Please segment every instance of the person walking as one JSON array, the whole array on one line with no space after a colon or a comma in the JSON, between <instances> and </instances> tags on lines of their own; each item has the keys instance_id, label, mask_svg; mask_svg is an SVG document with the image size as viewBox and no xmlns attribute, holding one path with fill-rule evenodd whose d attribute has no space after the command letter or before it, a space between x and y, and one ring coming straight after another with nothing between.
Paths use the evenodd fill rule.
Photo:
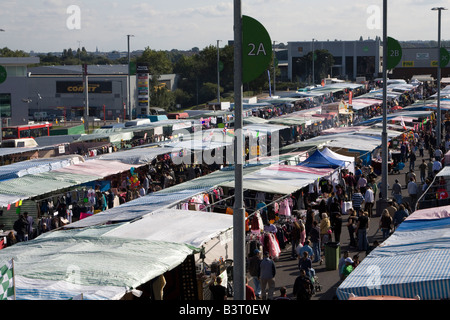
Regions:
<instances>
[{"instance_id":1,"label":"person walking","mask_svg":"<svg viewBox=\"0 0 450 320\"><path fill-rule=\"evenodd\" d=\"M264 252L264 257L261 262L260 267L260 276L259 276L261 283L261 296L262 300L268 299L272 301L275 287L275 283L276 267L274 261L270 257L268 252ZM267 288L268 294L266 291Z\"/></svg>"},{"instance_id":2,"label":"person walking","mask_svg":"<svg viewBox=\"0 0 450 320\"><path fill-rule=\"evenodd\" d=\"M323 213L322 214L322 218L320 222L320 237L322 249L323 251L323 247L325 243L324 241L324 237L326 237L331 227L331 224L327 214L325 212Z\"/></svg>"},{"instance_id":3,"label":"person walking","mask_svg":"<svg viewBox=\"0 0 450 320\"><path fill-rule=\"evenodd\" d=\"M293 295L296 296L297 300L310 300L314 292L314 288L312 283L311 281L304 270L301 270L299 275L295 280L293 287Z\"/></svg>"},{"instance_id":4,"label":"person walking","mask_svg":"<svg viewBox=\"0 0 450 320\"><path fill-rule=\"evenodd\" d=\"M335 239L335 242L340 242L340 238L342 230L342 215L338 211L335 215L334 222L333 231Z\"/></svg>"},{"instance_id":5,"label":"person walking","mask_svg":"<svg viewBox=\"0 0 450 320\"><path fill-rule=\"evenodd\" d=\"M349 216L347 222L347 227L349 235L350 241L349 246L352 247L357 247L355 236L356 229L358 218L356 215L356 211L352 208L350 208L349 211Z\"/></svg>"},{"instance_id":6,"label":"person walking","mask_svg":"<svg viewBox=\"0 0 450 320\"><path fill-rule=\"evenodd\" d=\"M410 163L409 167L410 171L414 171L415 166L415 162L417 158L413 149L411 149L411 151L409 155Z\"/></svg>"},{"instance_id":7,"label":"person walking","mask_svg":"<svg viewBox=\"0 0 450 320\"><path fill-rule=\"evenodd\" d=\"M369 248L368 244L367 231L369 227L369 222L368 213L364 211L360 216L358 219L357 227L358 243L358 249L361 251L367 251Z\"/></svg>"},{"instance_id":8,"label":"person walking","mask_svg":"<svg viewBox=\"0 0 450 320\"><path fill-rule=\"evenodd\" d=\"M310 240L312 244L313 253L314 259L312 262L315 263L320 261L321 263L321 253L320 244L321 246L320 239L320 231L317 220L316 222L315 220L313 223L313 228L311 229L310 236Z\"/></svg>"},{"instance_id":9,"label":"person walking","mask_svg":"<svg viewBox=\"0 0 450 320\"><path fill-rule=\"evenodd\" d=\"M221 301L227 300L227 289L222 284L222 278L219 276L213 276L210 283L209 288L211 292L212 296L212 300Z\"/></svg>"},{"instance_id":10,"label":"person walking","mask_svg":"<svg viewBox=\"0 0 450 320\"><path fill-rule=\"evenodd\" d=\"M364 196L365 200L364 199L365 204L364 211L367 211L370 218L371 216L372 218L372 212L375 200L375 195L371 186L369 185L368 185Z\"/></svg>"},{"instance_id":11,"label":"person walking","mask_svg":"<svg viewBox=\"0 0 450 320\"><path fill-rule=\"evenodd\" d=\"M299 271L304 270L306 274L310 279L314 279L315 275L315 271L312 267L312 262L309 255L308 251L303 251L302 256L303 257L299 258L298 265Z\"/></svg>"},{"instance_id":12,"label":"person walking","mask_svg":"<svg viewBox=\"0 0 450 320\"><path fill-rule=\"evenodd\" d=\"M406 210L404 205L402 203L399 208L400 209L396 211L394 215L393 222L394 228L396 228L408 217L408 213Z\"/></svg>"},{"instance_id":13,"label":"person walking","mask_svg":"<svg viewBox=\"0 0 450 320\"><path fill-rule=\"evenodd\" d=\"M410 206L412 211L415 206L418 196L418 187L414 179L411 176L410 181L407 186L408 193L410 198Z\"/></svg>"},{"instance_id":14,"label":"person walking","mask_svg":"<svg viewBox=\"0 0 450 320\"><path fill-rule=\"evenodd\" d=\"M425 183L426 179L427 163L426 165L425 159L422 159L422 163L419 166L420 175L420 179L422 184Z\"/></svg>"},{"instance_id":15,"label":"person walking","mask_svg":"<svg viewBox=\"0 0 450 320\"><path fill-rule=\"evenodd\" d=\"M395 200L398 204L401 204L402 202L402 187L400 184L398 179L395 179L395 183L393 185L392 190L392 194Z\"/></svg>"},{"instance_id":16,"label":"person walking","mask_svg":"<svg viewBox=\"0 0 450 320\"><path fill-rule=\"evenodd\" d=\"M353 193L352 200L352 206L358 216L361 210L362 205L364 201L364 198L362 194L361 193L359 188L356 188L355 192Z\"/></svg>"},{"instance_id":17,"label":"person walking","mask_svg":"<svg viewBox=\"0 0 450 320\"><path fill-rule=\"evenodd\" d=\"M379 227L382 232L383 241L384 240L388 238L392 228L392 222L393 220L389 212L389 210L385 209L384 209L381 216L379 224Z\"/></svg>"},{"instance_id":18,"label":"person walking","mask_svg":"<svg viewBox=\"0 0 450 320\"><path fill-rule=\"evenodd\" d=\"M298 222L296 221L294 221L292 225L292 229L290 233L291 239L291 246L292 244L291 253L291 259L296 259L297 257L296 249L297 247L300 243L301 232L301 228Z\"/></svg>"},{"instance_id":19,"label":"person walking","mask_svg":"<svg viewBox=\"0 0 450 320\"><path fill-rule=\"evenodd\" d=\"M255 249L252 256L248 259L248 271L254 286L255 292L256 297L259 299L261 295L260 274L260 263L261 265L260 251L257 249Z\"/></svg>"}]
</instances>

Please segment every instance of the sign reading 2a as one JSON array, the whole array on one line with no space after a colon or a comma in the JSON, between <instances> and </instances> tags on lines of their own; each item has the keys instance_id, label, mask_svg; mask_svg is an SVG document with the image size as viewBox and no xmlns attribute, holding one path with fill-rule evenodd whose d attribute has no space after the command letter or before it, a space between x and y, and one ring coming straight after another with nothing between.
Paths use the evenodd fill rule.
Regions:
<instances>
[{"instance_id":1,"label":"sign reading 2a","mask_svg":"<svg viewBox=\"0 0 450 320\"><path fill-rule=\"evenodd\" d=\"M244 84L252 81L259 77L262 73L266 71L271 62L272 56L272 43L269 34L262 24L250 17L244 15L242 18L243 36L243 69L242 80Z\"/></svg>"}]
</instances>

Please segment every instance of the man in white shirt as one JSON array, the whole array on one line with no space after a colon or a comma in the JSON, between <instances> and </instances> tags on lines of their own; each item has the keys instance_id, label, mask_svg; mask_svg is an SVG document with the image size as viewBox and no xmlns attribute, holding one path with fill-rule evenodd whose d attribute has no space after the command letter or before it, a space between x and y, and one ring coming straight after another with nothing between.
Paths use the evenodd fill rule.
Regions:
<instances>
[{"instance_id":1,"label":"man in white shirt","mask_svg":"<svg viewBox=\"0 0 450 320\"><path fill-rule=\"evenodd\" d=\"M372 211L375 199L375 196L371 186L369 185L368 184L364 197L365 207L365 211L367 211L369 217L372 217Z\"/></svg>"}]
</instances>

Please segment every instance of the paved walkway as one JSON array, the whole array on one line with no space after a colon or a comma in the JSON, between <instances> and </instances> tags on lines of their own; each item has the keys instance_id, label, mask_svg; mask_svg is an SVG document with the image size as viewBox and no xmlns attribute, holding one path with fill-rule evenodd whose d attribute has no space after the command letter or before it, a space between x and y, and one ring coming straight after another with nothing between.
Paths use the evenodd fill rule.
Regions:
<instances>
[{"instance_id":1,"label":"paved walkway","mask_svg":"<svg viewBox=\"0 0 450 320\"><path fill-rule=\"evenodd\" d=\"M300 274L297 265L298 261L290 259L291 245L288 244L281 254L279 258L276 262L277 272L275 297L280 296L279 288L283 286L287 288L287 295L293 299L292 291L295 278ZM317 263L312 263L322 287L322 290L313 296L312 300L329 300L336 299L335 293L341 282L337 270L326 270L325 261L321 264ZM366 253L355 248L349 247L349 236L346 225L348 216L344 215L343 220L341 238L341 252L345 250L349 250L349 256L352 257L356 254L358 254L361 262L366 257ZM372 218L369 223L369 229L367 233L370 246L375 241L382 242L382 232L378 229L380 217L376 215L376 204L374 205ZM409 161L405 164L405 168L398 174L389 174L388 179L389 187L393 185L397 178L403 187L403 196L404 200L409 201L408 193L406 189L405 180L405 175L409 167ZM420 178L418 166L423 162L417 151L417 159L415 163L415 173L417 177L419 188L421 188ZM428 162L429 156L426 150L424 159ZM381 174L377 179L377 184L381 179ZM391 190L389 188L388 197L390 197ZM376 200L379 200L377 194Z\"/></svg>"}]
</instances>

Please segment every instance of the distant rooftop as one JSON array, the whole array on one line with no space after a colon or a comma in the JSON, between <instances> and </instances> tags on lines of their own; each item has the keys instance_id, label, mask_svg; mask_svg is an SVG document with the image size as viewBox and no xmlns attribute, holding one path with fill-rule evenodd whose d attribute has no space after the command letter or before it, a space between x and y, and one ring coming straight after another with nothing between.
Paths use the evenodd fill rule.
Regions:
<instances>
[{"instance_id":1,"label":"distant rooftop","mask_svg":"<svg viewBox=\"0 0 450 320\"><path fill-rule=\"evenodd\" d=\"M82 65L56 65L54 66L42 66L30 68L28 71L33 75L82 75ZM88 65L87 69L89 74L96 75L127 75L128 65Z\"/></svg>"},{"instance_id":2,"label":"distant rooftop","mask_svg":"<svg viewBox=\"0 0 450 320\"><path fill-rule=\"evenodd\" d=\"M0 57L0 65L8 66L16 66L20 65L21 66L25 65L36 64L40 62L40 58L36 57Z\"/></svg>"}]
</instances>

